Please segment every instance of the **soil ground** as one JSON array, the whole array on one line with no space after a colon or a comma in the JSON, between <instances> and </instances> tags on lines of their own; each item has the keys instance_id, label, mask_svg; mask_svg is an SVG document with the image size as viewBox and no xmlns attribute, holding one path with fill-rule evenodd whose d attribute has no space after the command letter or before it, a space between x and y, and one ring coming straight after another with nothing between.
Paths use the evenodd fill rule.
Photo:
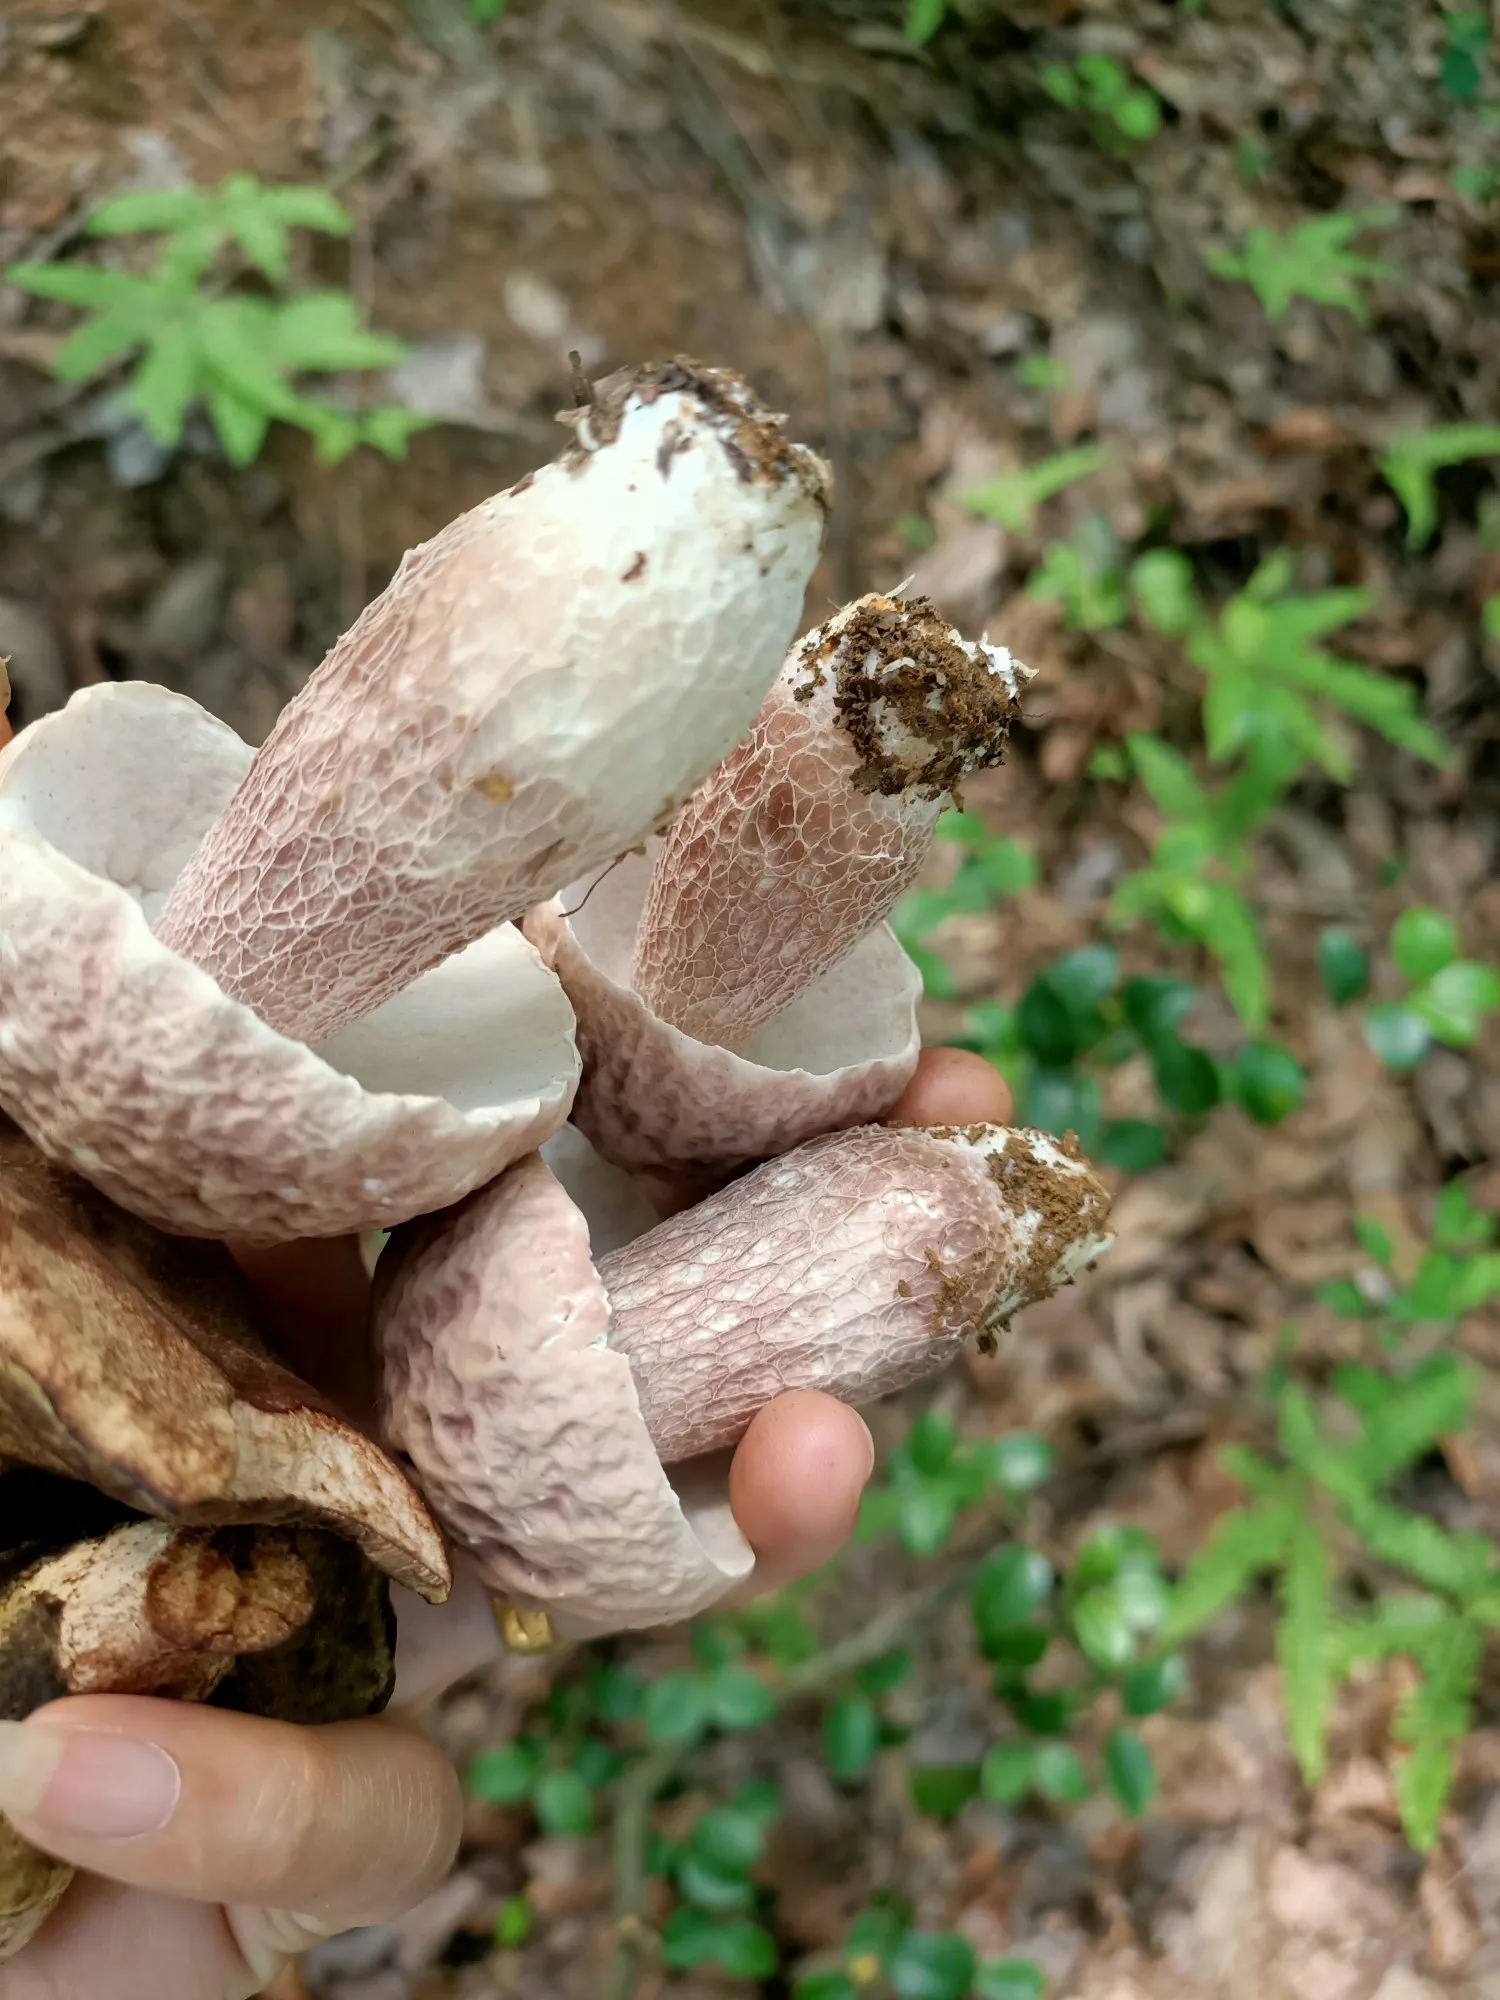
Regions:
<instances>
[{"instance_id":1,"label":"soil ground","mask_svg":"<svg viewBox=\"0 0 1500 2000\"><path fill-rule=\"evenodd\" d=\"M233 172L334 185L356 218L352 242L306 255L305 275L348 283L372 321L413 341L404 392L445 416L398 466L366 453L328 471L284 431L251 470L232 472L201 436L163 463L118 427L99 388L58 386L47 371L68 319L0 287L0 656L10 654L19 721L105 674L167 679L256 737L410 545L552 453L572 348L592 371L678 350L741 368L836 465L839 509L808 613L912 574L960 624L988 627L1039 671L1012 757L967 803L1041 855L1044 886L943 930L961 1001L1016 998L1039 965L1098 934L1109 886L1145 855L1153 820L1138 798L1087 777L1092 751L1134 729L1190 730L1198 682L1175 648L1129 627L1084 636L1019 590L1049 540L1102 513L1123 545L1166 531L1222 594L1275 548L1294 549L1300 587L1363 584L1372 609L1336 641L1349 656L1414 679L1458 756L1444 773L1362 741L1354 784L1303 786L1267 829L1256 879L1278 972L1276 1032L1310 1070L1306 1106L1271 1132L1219 1110L1169 1163L1123 1188L1112 1259L939 1392L972 1436L1024 1424L1053 1438L1069 1470L1036 1525L1062 1551L1103 1518L1148 1526L1178 1562L1234 1496L1217 1453L1254 1429L1254 1387L1289 1320L1310 1357L1336 1358L1349 1336L1311 1292L1352 1269L1352 1215L1378 1215L1404 1256L1424 1233L1437 1186L1461 1172L1481 1207L1500 1210L1500 1043L1433 1054L1409 1083L1391 1079L1315 979L1314 938L1331 921L1378 940L1403 902L1428 900L1459 918L1470 955L1500 960L1500 647L1476 616L1500 580L1483 468L1443 477L1440 540L1412 556L1377 454L1394 432L1497 415L1499 234L1493 210L1452 190L1493 139L1440 89L1444 17L1418 0L1017 1L910 55L896 9L702 0L522 0L484 29L454 0L40 0L0 18L0 262L58 252L106 192ZM1028 1950L1066 1994L1098 2000L1408 2000L1500 1994L1500 1710L1489 1690L1438 1849L1417 1859L1396 1830L1387 1754L1399 1676L1372 1674L1340 1712L1327 1779L1309 1796L1282 1733L1268 1606L1251 1605L1197 1653L1190 1699L1148 1724L1162 1795L1140 1827L1101 1805L1030 1815L977 1803L946 1824L910 1808L898 1757L857 1793L829 1785L809 1715L720 1760L705 1785L768 1764L789 1803L767 1878L788 1957L827 1947L872 1891L899 1887L927 1928L959 1927L981 1951ZM304 1977L327 2000L589 1999L599 1993L612 1918L606 1841L544 1838L522 1814L477 1807L455 1882L408 1924L319 1953ZM1352 200L1387 205L1392 277L1375 282L1369 322L1301 303L1273 326L1248 288L1212 276L1207 259L1261 220L1281 225ZM1037 87L1040 64L1084 49L1111 54L1160 94L1166 123L1151 143L1121 152ZM958 492L1081 439L1108 445L1110 464L1018 535L965 513ZM929 1749L969 1743L981 1681L958 1620L930 1630L910 1724ZM460 1758L504 1739L564 1663L518 1662L450 1697L436 1725ZM1500 1533L1500 1409L1492 1375L1454 1487L1467 1523ZM819 1616L829 1631L914 1588L931 1567L863 1554L826 1585ZM539 1921L522 1949L487 1948L495 1906L525 1888ZM1474 1315L1463 1345L1483 1365L1500 1360L1500 1316ZM1116 1116L1146 1108L1147 1080L1128 1064L1109 1083ZM1131 969L1197 969L1133 935ZM1233 1023L1206 1001L1191 1029L1229 1047ZM731 1990L696 1972L670 1984L686 2000ZM931 1006L930 1034L953 1032L961 1003Z\"/></svg>"}]
</instances>

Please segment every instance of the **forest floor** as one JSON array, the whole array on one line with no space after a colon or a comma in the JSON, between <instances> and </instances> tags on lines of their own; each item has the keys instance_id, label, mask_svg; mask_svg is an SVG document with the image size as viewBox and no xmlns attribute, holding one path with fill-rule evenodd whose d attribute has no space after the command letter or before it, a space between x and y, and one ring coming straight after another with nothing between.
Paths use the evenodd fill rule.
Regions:
<instances>
[{"instance_id":1,"label":"forest floor","mask_svg":"<svg viewBox=\"0 0 1500 2000\"><path fill-rule=\"evenodd\" d=\"M0 637L22 722L105 674L168 680L256 737L411 544L551 454L572 348L592 372L676 351L739 367L836 466L838 507L808 613L910 577L967 630L985 626L1038 671L1006 767L973 787L967 808L1037 854L1040 883L940 926L954 997L928 1003L930 1036L955 1035L974 1000L1015 1001L1039 968L1102 935L1110 888L1148 853L1155 810L1095 757L1137 730L1192 741L1199 679L1171 641L1128 619L1090 633L1020 590L1047 550L1102 519L1121 550L1168 535L1221 600L1285 547L1300 590L1363 586L1369 605L1332 642L1342 655L1415 680L1456 757L1442 772L1361 735L1350 783L1304 783L1263 828L1253 883L1276 974L1273 1032L1308 1071L1305 1102L1274 1128L1223 1105L1184 1130L1165 1164L1118 1181L1117 1248L1096 1272L939 1386L938 1404L970 1439L1025 1426L1055 1445L1063 1472L1033 1503L1027 1529L1058 1561L1104 1520L1146 1528L1175 1567L1238 1496L1219 1453L1268 1429L1259 1387L1287 1325L1311 1368L1350 1353L1351 1332L1315 1288L1359 1273L1355 1215L1378 1219L1405 1269L1426 1237L1438 1187L1462 1175L1479 1210L1500 1213L1500 1038L1433 1051L1409 1078L1389 1074L1317 977L1316 937L1332 923L1377 947L1404 903L1448 911L1471 958L1500 962L1500 647L1478 615L1500 588L1500 538L1483 465L1440 480L1441 538L1413 554L1378 457L1393 434L1498 415L1500 223L1453 182L1494 140L1443 88L1444 15L1418 0L1025 0L914 55L883 8L655 0L520 0L491 28L447 0L38 0L0 19L0 263L58 253L104 194L236 172L333 185L356 228L308 271L348 285L373 323L414 343L392 391L441 419L398 465L364 451L327 470L290 431L236 472L196 433L169 459L121 421L98 386L59 385L48 372L68 319L0 286ZM776 1778L783 1809L758 1881L786 1966L818 1962L875 1894L899 1893L919 1926L1034 1958L1059 1994L1102 2000L1428 2000L1436 1992L1500 1996L1500 1685L1485 1681L1437 1845L1417 1856L1398 1828L1389 1754L1403 1663L1369 1669L1338 1705L1322 1782L1301 1783L1282 1721L1270 1599L1248 1598L1192 1652L1188 1695L1144 1724L1160 1792L1138 1823L1104 1798L1026 1810L980 1798L939 1816L910 1803L908 1763L961 1766L983 1752L987 1669L970 1650L963 1607L929 1597L894 1742L857 1787L829 1779L812 1705L712 1746L666 1809L668 1830L748 1775ZM408 1923L332 1944L301 1975L325 2000L597 2000L614 1938L616 1883L608 1833L542 1834L526 1810L476 1801L458 1875ZM1248 229L1355 203L1384 205L1369 320L1301 301L1273 324L1250 288L1209 268ZM1500 1538L1500 1313L1479 1310L1460 1337L1482 1375L1475 1421L1447 1458L1444 1516ZM462 1765L506 1740L578 1661L522 1658L451 1695L433 1724ZM918 1557L860 1548L802 1603L828 1643L954 1570L958 1554ZM1161 131L1127 145L1038 87L1040 64L1104 52L1160 99ZM974 516L961 493L1082 441L1109 456L1020 531ZM1136 927L1120 940L1125 969L1205 980L1185 1033L1227 1054L1239 1031L1199 957ZM1110 1116L1150 1115L1150 1077L1138 1060L1103 1076ZM704 2000L736 1984L702 1969L666 1977L646 1956L638 1990ZM682 1664L686 1642L673 1634L617 1653L648 1673ZM494 1947L496 1909L525 1893L531 1936ZM887 1443L931 1394L873 1419Z\"/></svg>"}]
</instances>

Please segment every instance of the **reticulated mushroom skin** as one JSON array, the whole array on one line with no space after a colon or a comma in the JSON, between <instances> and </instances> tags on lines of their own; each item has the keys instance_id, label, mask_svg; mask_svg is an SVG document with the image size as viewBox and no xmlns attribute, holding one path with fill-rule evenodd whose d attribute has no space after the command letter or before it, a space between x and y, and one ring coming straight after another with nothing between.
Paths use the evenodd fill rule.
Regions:
<instances>
[{"instance_id":1,"label":"reticulated mushroom skin","mask_svg":"<svg viewBox=\"0 0 1500 2000\"><path fill-rule=\"evenodd\" d=\"M791 444L737 375L680 362L616 378L574 415L575 443L562 459L462 517L416 551L285 711L238 793L171 890L157 934L282 1032L314 1043L366 1013L435 963L660 827L747 726L778 668L821 546L828 474L811 452Z\"/></svg>"},{"instance_id":2,"label":"reticulated mushroom skin","mask_svg":"<svg viewBox=\"0 0 1500 2000\"><path fill-rule=\"evenodd\" d=\"M736 1443L759 1408L789 1388L819 1388L857 1404L894 1392L946 1365L969 1338L985 1339L1026 1305L1049 1295L1094 1259L1107 1244L1108 1192L1076 1150L1042 1133L983 1126L967 1128L871 1128L829 1135L761 1168L604 1258L599 1271L610 1301L609 1345L631 1359L643 1418L659 1453L668 1464Z\"/></svg>"},{"instance_id":3,"label":"reticulated mushroom skin","mask_svg":"<svg viewBox=\"0 0 1500 2000\"><path fill-rule=\"evenodd\" d=\"M726 1506L725 1455L763 1405L785 1390L815 1386L858 1404L941 1368L968 1338L984 1339L1014 1312L1068 1281L1107 1246L1108 1193L1073 1148L1040 1133L981 1128L870 1128L824 1136L590 1262L586 1220L540 1160L522 1163L459 1209L393 1240L377 1305L388 1427L448 1530L473 1552L490 1586L577 1634L650 1625L704 1609L750 1567Z\"/></svg>"},{"instance_id":4,"label":"reticulated mushroom skin","mask_svg":"<svg viewBox=\"0 0 1500 2000\"><path fill-rule=\"evenodd\" d=\"M181 869L249 769L250 748L188 699L143 683L82 689L65 710L35 723L0 754L0 1102L40 1145L134 1212L168 1230L264 1243L383 1227L458 1199L544 1139L565 1119L579 1072L571 1009L552 976L513 926L504 926L437 968L318 1051L278 1034L151 934L151 925Z\"/></svg>"},{"instance_id":5,"label":"reticulated mushroom skin","mask_svg":"<svg viewBox=\"0 0 1500 2000\"><path fill-rule=\"evenodd\" d=\"M606 1346L609 1306L590 1254L587 1222L540 1157L520 1163L448 1217L398 1233L385 1254L395 1272L377 1285L376 1321L385 1365L383 1394L387 1435L412 1462L424 1491L451 1534L473 1553L486 1583L518 1607L546 1610L560 1634L578 1636L692 1616L748 1573L754 1561L720 1494L690 1495L692 1518L667 1478L640 1416L630 1362Z\"/></svg>"},{"instance_id":6,"label":"reticulated mushroom skin","mask_svg":"<svg viewBox=\"0 0 1500 2000\"><path fill-rule=\"evenodd\" d=\"M655 857L656 844L527 915L525 932L556 971L574 1006L583 1076L571 1119L605 1158L626 1170L672 1174L708 1185L829 1130L865 1123L884 1115L910 1081L921 1049L916 1014L922 978L887 926L879 925L737 1050L695 1040L654 1013L630 985L635 929Z\"/></svg>"},{"instance_id":7,"label":"reticulated mushroom skin","mask_svg":"<svg viewBox=\"0 0 1500 2000\"><path fill-rule=\"evenodd\" d=\"M698 1040L739 1047L885 918L927 858L937 817L955 787L976 768L998 763L1018 701L1020 674L1005 649L963 640L926 602L871 595L848 606L797 645L748 737L693 794L664 838L639 922L632 985L653 1012Z\"/></svg>"},{"instance_id":8,"label":"reticulated mushroom skin","mask_svg":"<svg viewBox=\"0 0 1500 2000\"><path fill-rule=\"evenodd\" d=\"M793 647L747 738L695 791L660 842L529 914L524 927L556 970L575 1007L584 1072L572 1117L604 1156L630 1169L684 1176L707 1185L820 1134L882 1117L898 1099L917 1065L920 977L883 920L926 861L939 813L964 775L999 761L1026 672L1001 648L965 640L924 601L870 595L848 606Z\"/></svg>"}]
</instances>

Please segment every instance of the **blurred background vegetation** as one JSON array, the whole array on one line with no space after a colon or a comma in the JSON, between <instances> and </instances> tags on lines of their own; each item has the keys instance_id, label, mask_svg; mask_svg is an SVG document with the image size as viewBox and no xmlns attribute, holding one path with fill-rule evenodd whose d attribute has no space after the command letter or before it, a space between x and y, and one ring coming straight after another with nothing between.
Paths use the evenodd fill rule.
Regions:
<instances>
[{"instance_id":1,"label":"blurred background vegetation","mask_svg":"<svg viewBox=\"0 0 1500 2000\"><path fill-rule=\"evenodd\" d=\"M1500 397L1500 87L1492 10L1416 0L950 0L41 0L0 18L0 640L23 722L105 675L165 679L256 738L411 543L550 454L572 348L592 372L679 350L742 368L836 464L839 502L808 612L904 580L1038 669L1008 766L971 787L897 927L926 977L928 1037L973 1047L1006 1071L1027 1120L1081 1136L1118 1185L1118 1248L1100 1270L923 1395L873 1413L883 1457L854 1551L827 1572L738 1618L507 1666L452 1693L432 1719L473 1799L458 1873L409 1921L316 1952L284 1990L354 2000L765 1994L808 2000L1106 1999L1416 2000L1500 1992L1500 1226Z\"/></svg>"}]
</instances>

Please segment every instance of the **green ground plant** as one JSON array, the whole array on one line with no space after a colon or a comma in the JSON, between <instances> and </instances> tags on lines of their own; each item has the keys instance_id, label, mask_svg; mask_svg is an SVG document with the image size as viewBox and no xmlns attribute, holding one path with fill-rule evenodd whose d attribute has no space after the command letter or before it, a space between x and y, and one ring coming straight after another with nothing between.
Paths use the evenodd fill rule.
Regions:
<instances>
[{"instance_id":1,"label":"green ground plant","mask_svg":"<svg viewBox=\"0 0 1500 2000\"><path fill-rule=\"evenodd\" d=\"M1427 546L1436 532L1438 515L1435 475L1440 471L1475 459L1500 455L1500 426L1489 424L1466 424L1435 427L1397 437L1389 444L1380 468L1407 513L1407 544L1415 550Z\"/></svg>"},{"instance_id":2,"label":"green ground plant","mask_svg":"<svg viewBox=\"0 0 1500 2000\"><path fill-rule=\"evenodd\" d=\"M1307 218L1282 232L1261 224L1249 230L1238 250L1213 253L1208 262L1216 275L1249 283L1270 321L1280 321L1297 298L1346 311L1363 323L1370 315L1363 287L1372 281L1399 275L1396 265L1356 252L1351 246L1355 237L1395 219L1396 211L1380 206Z\"/></svg>"},{"instance_id":3,"label":"green ground plant","mask_svg":"<svg viewBox=\"0 0 1500 2000\"><path fill-rule=\"evenodd\" d=\"M230 176L213 191L187 187L120 196L92 212L84 234L101 240L151 234L162 239L147 273L69 262L11 264L4 274L18 289L82 309L87 318L62 345L52 366L58 380L81 383L133 361L123 399L159 446L177 447L193 406L205 407L227 459L242 467L257 459L272 421L287 422L312 434L321 461L334 463L361 443L400 458L411 434L429 421L399 406L382 406L357 414L298 386L300 380L389 367L407 352L404 342L365 329L350 293L331 289L291 291L290 237L294 228L345 237L352 226L347 212L325 188L268 185L242 172ZM239 284L248 275L268 289L258 291Z\"/></svg>"},{"instance_id":4,"label":"green ground plant","mask_svg":"<svg viewBox=\"0 0 1500 2000\"><path fill-rule=\"evenodd\" d=\"M1050 98L1067 109L1079 109L1089 115L1092 131L1104 144L1141 143L1155 136L1162 123L1161 104L1152 90L1132 82L1127 69L1108 55L1084 53L1069 63L1051 63L1043 67L1039 81Z\"/></svg>"},{"instance_id":5,"label":"green ground plant","mask_svg":"<svg viewBox=\"0 0 1500 2000\"><path fill-rule=\"evenodd\" d=\"M1407 989L1401 999L1364 1007L1365 1039L1387 1068L1400 1073L1415 1069L1434 1042L1465 1050L1473 1045L1490 1015L1500 1010L1500 974L1492 967L1461 957L1457 927L1444 913L1423 904L1404 909L1392 925L1388 946L1392 968ZM1363 946L1346 932L1330 928L1319 939L1319 959L1325 990L1336 1005L1346 1006L1365 996L1370 982L1370 963Z\"/></svg>"}]
</instances>

